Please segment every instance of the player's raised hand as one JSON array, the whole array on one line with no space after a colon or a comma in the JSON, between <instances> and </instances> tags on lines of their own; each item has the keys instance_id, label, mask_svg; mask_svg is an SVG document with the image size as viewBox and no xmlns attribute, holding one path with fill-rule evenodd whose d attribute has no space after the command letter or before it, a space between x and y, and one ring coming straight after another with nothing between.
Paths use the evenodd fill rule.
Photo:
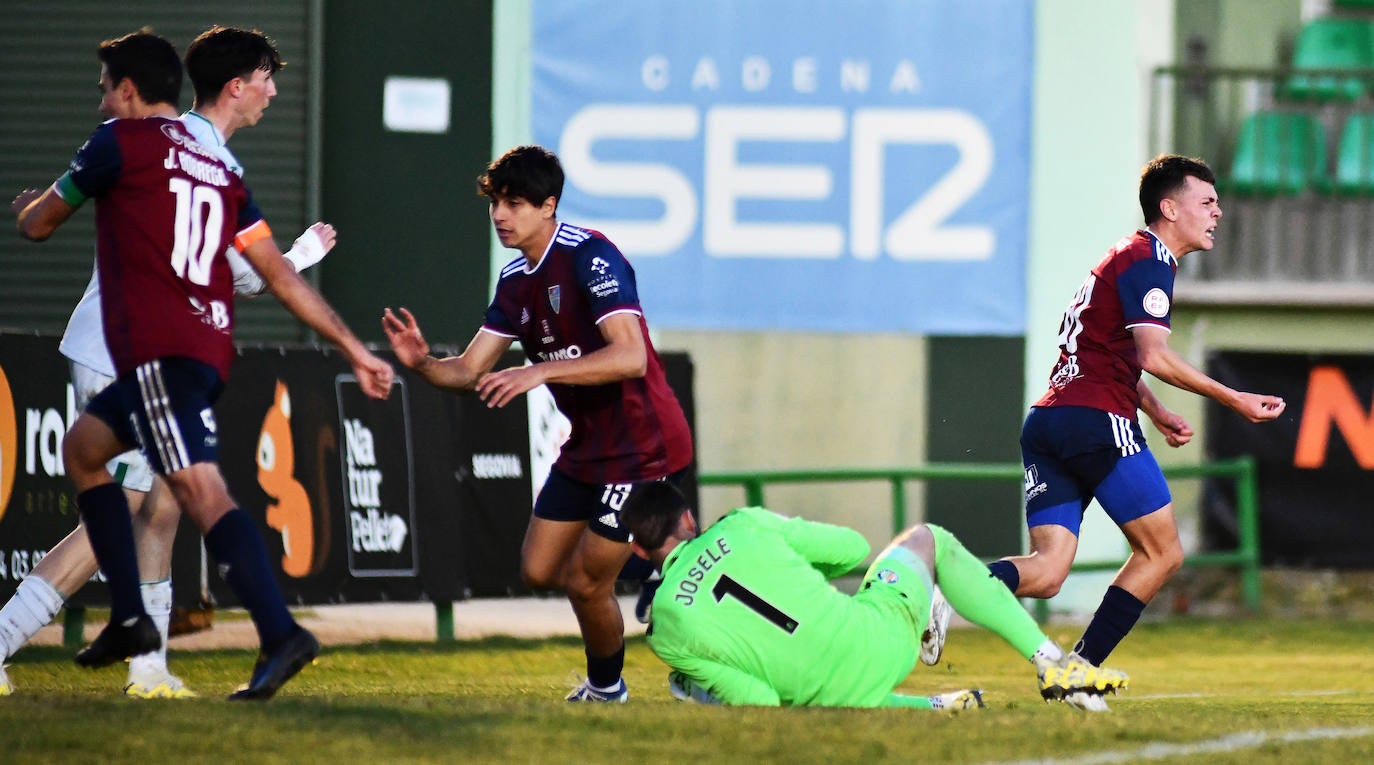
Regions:
<instances>
[{"instance_id":1,"label":"player's raised hand","mask_svg":"<svg viewBox=\"0 0 1374 765\"><path fill-rule=\"evenodd\" d=\"M390 364L369 352L365 351L352 363L355 375L363 392L371 398L383 400L388 398L394 378L394 371Z\"/></svg>"},{"instance_id":2,"label":"player's raised hand","mask_svg":"<svg viewBox=\"0 0 1374 765\"><path fill-rule=\"evenodd\" d=\"M283 254L294 266L299 273L320 262L335 245L337 241L337 232L331 224L316 221L294 241L292 248Z\"/></svg>"},{"instance_id":3,"label":"player's raised hand","mask_svg":"<svg viewBox=\"0 0 1374 765\"><path fill-rule=\"evenodd\" d=\"M428 356L429 348L413 315L405 308L401 306L399 318L389 307L384 310L382 325L394 353L402 364L413 369L422 364Z\"/></svg>"}]
</instances>

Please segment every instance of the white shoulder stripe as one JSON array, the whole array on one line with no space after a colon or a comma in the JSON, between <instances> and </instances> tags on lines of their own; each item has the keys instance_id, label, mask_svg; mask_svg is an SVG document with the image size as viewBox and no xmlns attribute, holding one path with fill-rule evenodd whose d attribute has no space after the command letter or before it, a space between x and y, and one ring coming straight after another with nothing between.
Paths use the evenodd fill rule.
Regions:
<instances>
[{"instance_id":1,"label":"white shoulder stripe","mask_svg":"<svg viewBox=\"0 0 1374 765\"><path fill-rule=\"evenodd\" d=\"M500 274L502 278L507 276L516 271L523 270L527 264L523 254L511 261L503 267Z\"/></svg>"},{"instance_id":2,"label":"white shoulder stripe","mask_svg":"<svg viewBox=\"0 0 1374 765\"><path fill-rule=\"evenodd\" d=\"M576 247L591 236L590 232L584 229L564 223L562 223L556 232L555 237L559 244L572 247Z\"/></svg>"},{"instance_id":3,"label":"white shoulder stripe","mask_svg":"<svg viewBox=\"0 0 1374 765\"><path fill-rule=\"evenodd\" d=\"M1167 247L1160 239L1154 238L1154 254L1156 259L1168 264L1173 264L1175 261L1174 257Z\"/></svg>"}]
</instances>

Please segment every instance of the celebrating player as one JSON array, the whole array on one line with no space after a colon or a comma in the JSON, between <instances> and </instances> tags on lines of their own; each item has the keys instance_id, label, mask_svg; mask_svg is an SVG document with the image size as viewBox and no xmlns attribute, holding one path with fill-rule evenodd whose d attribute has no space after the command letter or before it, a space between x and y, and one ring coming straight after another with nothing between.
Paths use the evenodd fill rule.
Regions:
<instances>
[{"instance_id":1,"label":"celebrating player","mask_svg":"<svg viewBox=\"0 0 1374 765\"><path fill-rule=\"evenodd\" d=\"M19 211L19 231L26 239L44 241L88 199L96 198L97 258L105 336L118 379L90 401L63 441L64 462L75 485L82 522L111 588L111 621L92 644L76 655L80 665L98 667L159 648L161 639L140 598L137 557L127 499L105 464L138 444L204 535L206 547L226 572L226 581L252 616L263 648L249 682L232 699L266 699L317 655L320 644L290 616L268 564L264 545L251 518L235 506L218 468L213 404L223 387L232 357L232 276L223 251L233 241L286 308L341 348L367 394L384 399L392 381L392 368L369 352L283 257L241 180L214 152L199 144L175 116L182 66L171 44L145 30L100 44L101 88L105 98L125 103L128 117L104 122L78 152L69 171Z\"/></svg>"},{"instance_id":2,"label":"celebrating player","mask_svg":"<svg viewBox=\"0 0 1374 765\"><path fill-rule=\"evenodd\" d=\"M1189 443L1194 431L1182 417L1166 408L1141 378L1142 369L1173 386L1211 398L1255 423L1273 420L1285 410L1282 397L1235 391L1194 368L1168 346L1173 287L1179 256L1212 249L1221 212L1211 169L1200 160L1163 154L1143 167L1138 190L1146 227L1116 244L1089 274L1065 311L1059 337L1060 354L1050 376L1050 388L1030 409L1021 434L1030 554L997 560L988 567L1017 596L1048 598L1056 594L1069 572L1078 547L1080 525L1089 502L1095 497L1126 537L1132 550L1075 648L1076 655L1095 666L1106 659L1183 560L1169 489L1141 431L1136 410L1144 411L1172 448Z\"/></svg>"},{"instance_id":3,"label":"celebrating player","mask_svg":"<svg viewBox=\"0 0 1374 765\"><path fill-rule=\"evenodd\" d=\"M633 549L660 567L664 579L654 599L648 642L653 651L674 670L670 685L675 697L744 705L958 708L982 705L980 691L967 690L927 697L910 697L892 692L913 670L936 583L958 613L999 635L1036 667L1042 696L1049 701L1077 692L1098 695L1126 688L1125 674L1086 666L1067 657L1059 646L1045 636L1022 606L955 537L936 525L917 525L897 537L873 562L854 597L841 593L827 581L848 572L867 557L870 547L862 535L849 528L783 517L762 508L736 509L699 534L685 497L669 484L655 483L638 488L622 511L622 523L633 533Z\"/></svg>"},{"instance_id":4,"label":"celebrating player","mask_svg":"<svg viewBox=\"0 0 1374 765\"><path fill-rule=\"evenodd\" d=\"M262 32L214 26L196 38L186 51L186 68L197 96L195 106L180 118L198 143L211 149L241 177L243 168L225 144L238 128L254 126L276 91L273 77L284 65L276 49ZM160 632L162 645L158 650L131 658L124 694L134 698L188 698L196 696L167 668L166 643L172 604L170 557L180 512L164 482L156 478L140 450L130 450L114 459L108 468L124 488L133 515L144 607ZM68 596L85 584L98 568L83 525L54 546L24 579L0 612L0 662L12 655L56 616ZM86 290L72 314L58 350L71 362L73 386L78 410L115 379L115 370L105 341L101 318L98 270L94 270ZM302 234L284 257L299 271L317 263L335 244L333 227L319 222ZM259 295L267 285L232 246L227 251L237 295ZM104 97L100 106L106 117L127 118L134 102ZM13 686L0 668L0 696L12 692Z\"/></svg>"},{"instance_id":5,"label":"celebrating player","mask_svg":"<svg viewBox=\"0 0 1374 765\"><path fill-rule=\"evenodd\" d=\"M557 221L556 213L565 177L557 157L540 146L520 146L497 158L479 180L479 191L489 199L491 219L501 244L523 254L504 267L483 324L461 356L434 359L414 317L405 309L384 311L383 326L399 360L438 387L476 390L489 407L501 407L540 384L547 384L559 409L572 421L571 433L535 503L522 548L522 576L530 587L564 590L580 625L587 657L587 678L568 697L569 701L625 702L629 691L621 676L624 660L624 621L614 593L615 579L632 553L617 514L638 481L680 481L692 459L691 438L683 411L667 383L640 307L634 271L619 250L600 233ZM491 372L496 362L517 338L531 364Z\"/></svg>"}]
</instances>

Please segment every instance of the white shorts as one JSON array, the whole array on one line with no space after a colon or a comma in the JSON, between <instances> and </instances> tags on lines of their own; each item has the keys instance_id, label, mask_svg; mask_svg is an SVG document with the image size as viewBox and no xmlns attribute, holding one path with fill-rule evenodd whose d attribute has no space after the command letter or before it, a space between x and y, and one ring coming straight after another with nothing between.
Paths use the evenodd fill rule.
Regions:
<instances>
[{"instance_id":1,"label":"white shorts","mask_svg":"<svg viewBox=\"0 0 1374 765\"><path fill-rule=\"evenodd\" d=\"M125 488L146 493L151 490L154 474L146 458L138 449L123 453L109 462L107 468L116 481ZM115 380L113 378L74 361L70 363L76 408L82 411L93 397Z\"/></svg>"}]
</instances>

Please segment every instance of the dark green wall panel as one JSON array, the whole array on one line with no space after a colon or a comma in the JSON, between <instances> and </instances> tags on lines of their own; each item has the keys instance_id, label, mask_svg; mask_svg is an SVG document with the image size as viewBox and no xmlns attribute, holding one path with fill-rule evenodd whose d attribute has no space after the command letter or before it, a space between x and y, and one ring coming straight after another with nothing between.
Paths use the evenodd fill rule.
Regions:
<instances>
[{"instance_id":1,"label":"dark green wall panel","mask_svg":"<svg viewBox=\"0 0 1374 765\"><path fill-rule=\"evenodd\" d=\"M366 340L383 340L380 317L383 307L405 305L416 313L430 341L464 345L480 324L488 299L490 227L485 200L476 195L475 180L491 159L491 7L489 1L377 3L358 0L331 0L324 6L325 76L322 201L324 217L339 228L341 245L322 274L322 289L346 321ZM442 134L389 131L383 124L383 89L387 76L446 79L451 89L449 132Z\"/></svg>"},{"instance_id":2,"label":"dark green wall panel","mask_svg":"<svg viewBox=\"0 0 1374 765\"><path fill-rule=\"evenodd\" d=\"M1022 395L1025 341L1021 338L986 337L929 337L928 459L933 462L1019 463L1019 431L1025 413ZM950 530L974 553L988 559L1022 552L1022 488L1019 481L930 481L926 497L926 519Z\"/></svg>"}]
</instances>

